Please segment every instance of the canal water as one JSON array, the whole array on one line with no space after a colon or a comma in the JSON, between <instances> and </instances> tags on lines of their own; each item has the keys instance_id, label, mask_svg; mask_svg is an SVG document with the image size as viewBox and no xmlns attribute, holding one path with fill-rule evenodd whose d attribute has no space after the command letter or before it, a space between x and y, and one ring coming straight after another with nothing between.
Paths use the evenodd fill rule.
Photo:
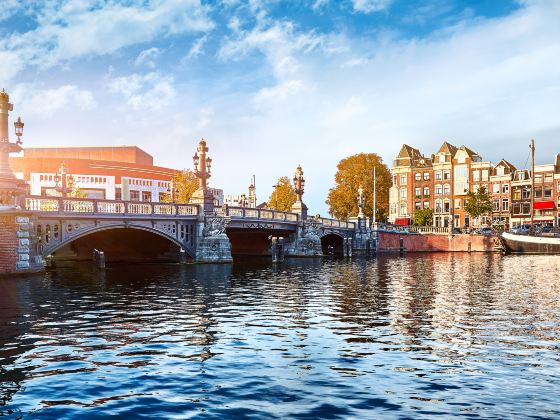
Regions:
<instances>
[{"instance_id":1,"label":"canal water","mask_svg":"<svg viewBox=\"0 0 560 420\"><path fill-rule=\"evenodd\" d=\"M266 260L248 260L229 265L112 265L102 273L88 263L70 264L32 278L0 279L0 417L7 418L162 418L422 418L461 416L475 418L560 418L560 257L441 253L361 260L296 259L274 267Z\"/></svg>"}]
</instances>

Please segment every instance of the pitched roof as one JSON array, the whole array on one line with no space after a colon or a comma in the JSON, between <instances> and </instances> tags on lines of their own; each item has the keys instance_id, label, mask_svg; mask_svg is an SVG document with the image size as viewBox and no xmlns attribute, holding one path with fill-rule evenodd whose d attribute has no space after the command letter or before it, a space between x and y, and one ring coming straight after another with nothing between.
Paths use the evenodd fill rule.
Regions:
<instances>
[{"instance_id":1,"label":"pitched roof","mask_svg":"<svg viewBox=\"0 0 560 420\"><path fill-rule=\"evenodd\" d=\"M517 170L516 169L516 167L512 164L506 160L505 159L501 159L495 166L504 166L508 168L513 171Z\"/></svg>"},{"instance_id":2,"label":"pitched roof","mask_svg":"<svg viewBox=\"0 0 560 420\"><path fill-rule=\"evenodd\" d=\"M445 141L440 148L437 153L447 153L453 155L456 153L457 149L456 147L446 141Z\"/></svg>"},{"instance_id":3,"label":"pitched roof","mask_svg":"<svg viewBox=\"0 0 560 420\"><path fill-rule=\"evenodd\" d=\"M397 159L404 158L411 158L411 159L420 157L422 156L419 150L405 144L404 143L397 157Z\"/></svg>"},{"instance_id":4,"label":"pitched roof","mask_svg":"<svg viewBox=\"0 0 560 420\"><path fill-rule=\"evenodd\" d=\"M478 156L479 156L478 153L477 153L473 151L467 147L463 145L462 145L457 149L465 151L469 156L469 157Z\"/></svg>"}]
</instances>

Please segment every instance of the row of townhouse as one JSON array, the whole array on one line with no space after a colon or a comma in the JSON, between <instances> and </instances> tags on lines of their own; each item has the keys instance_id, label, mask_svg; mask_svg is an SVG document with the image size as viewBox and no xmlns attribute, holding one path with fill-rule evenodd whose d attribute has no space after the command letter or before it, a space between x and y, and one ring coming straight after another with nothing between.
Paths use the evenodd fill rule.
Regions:
<instances>
[{"instance_id":1,"label":"row of townhouse","mask_svg":"<svg viewBox=\"0 0 560 420\"><path fill-rule=\"evenodd\" d=\"M390 189L390 208L389 221L398 225L412 224L415 211L424 208L430 208L433 213L433 225L437 227L448 227L452 222L454 227L463 228L482 226L490 224L506 227L510 227L529 222L533 211L535 222L560 227L560 154L556 156L553 164L535 166L534 186L534 209L531 209L531 170L517 170L514 165L503 159L496 165L483 159L479 154L464 146L456 147L445 141L437 152L428 157L423 155L419 150L404 144L394 160L392 170L393 183ZM482 185L492 194L493 206L493 213L473 221L464 208L469 191L477 191Z\"/></svg>"}]
</instances>

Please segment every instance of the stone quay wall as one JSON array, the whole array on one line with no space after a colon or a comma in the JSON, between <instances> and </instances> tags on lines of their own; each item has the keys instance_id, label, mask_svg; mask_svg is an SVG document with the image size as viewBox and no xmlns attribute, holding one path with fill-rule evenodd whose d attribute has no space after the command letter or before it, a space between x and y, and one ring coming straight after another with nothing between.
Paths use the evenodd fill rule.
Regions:
<instances>
[{"instance_id":1,"label":"stone quay wall","mask_svg":"<svg viewBox=\"0 0 560 420\"><path fill-rule=\"evenodd\" d=\"M486 235L475 235L463 234L455 235L421 234L410 234L395 232L388 232L378 231L378 252L400 252L400 240L402 237L405 252L494 252L496 236Z\"/></svg>"},{"instance_id":2,"label":"stone quay wall","mask_svg":"<svg viewBox=\"0 0 560 420\"><path fill-rule=\"evenodd\" d=\"M23 212L13 211L2 211L0 214L0 274L23 273L42 269L42 259L34 255L30 232L32 225L29 214Z\"/></svg>"}]
</instances>

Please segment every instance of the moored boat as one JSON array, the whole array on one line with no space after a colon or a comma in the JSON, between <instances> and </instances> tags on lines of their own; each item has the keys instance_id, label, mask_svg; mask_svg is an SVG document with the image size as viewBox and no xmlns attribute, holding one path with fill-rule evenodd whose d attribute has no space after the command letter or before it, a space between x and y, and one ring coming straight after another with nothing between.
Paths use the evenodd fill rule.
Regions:
<instances>
[{"instance_id":1,"label":"moored boat","mask_svg":"<svg viewBox=\"0 0 560 420\"><path fill-rule=\"evenodd\" d=\"M506 252L515 253L546 254L560 254L560 237L530 236L504 232L500 237Z\"/></svg>"}]
</instances>

